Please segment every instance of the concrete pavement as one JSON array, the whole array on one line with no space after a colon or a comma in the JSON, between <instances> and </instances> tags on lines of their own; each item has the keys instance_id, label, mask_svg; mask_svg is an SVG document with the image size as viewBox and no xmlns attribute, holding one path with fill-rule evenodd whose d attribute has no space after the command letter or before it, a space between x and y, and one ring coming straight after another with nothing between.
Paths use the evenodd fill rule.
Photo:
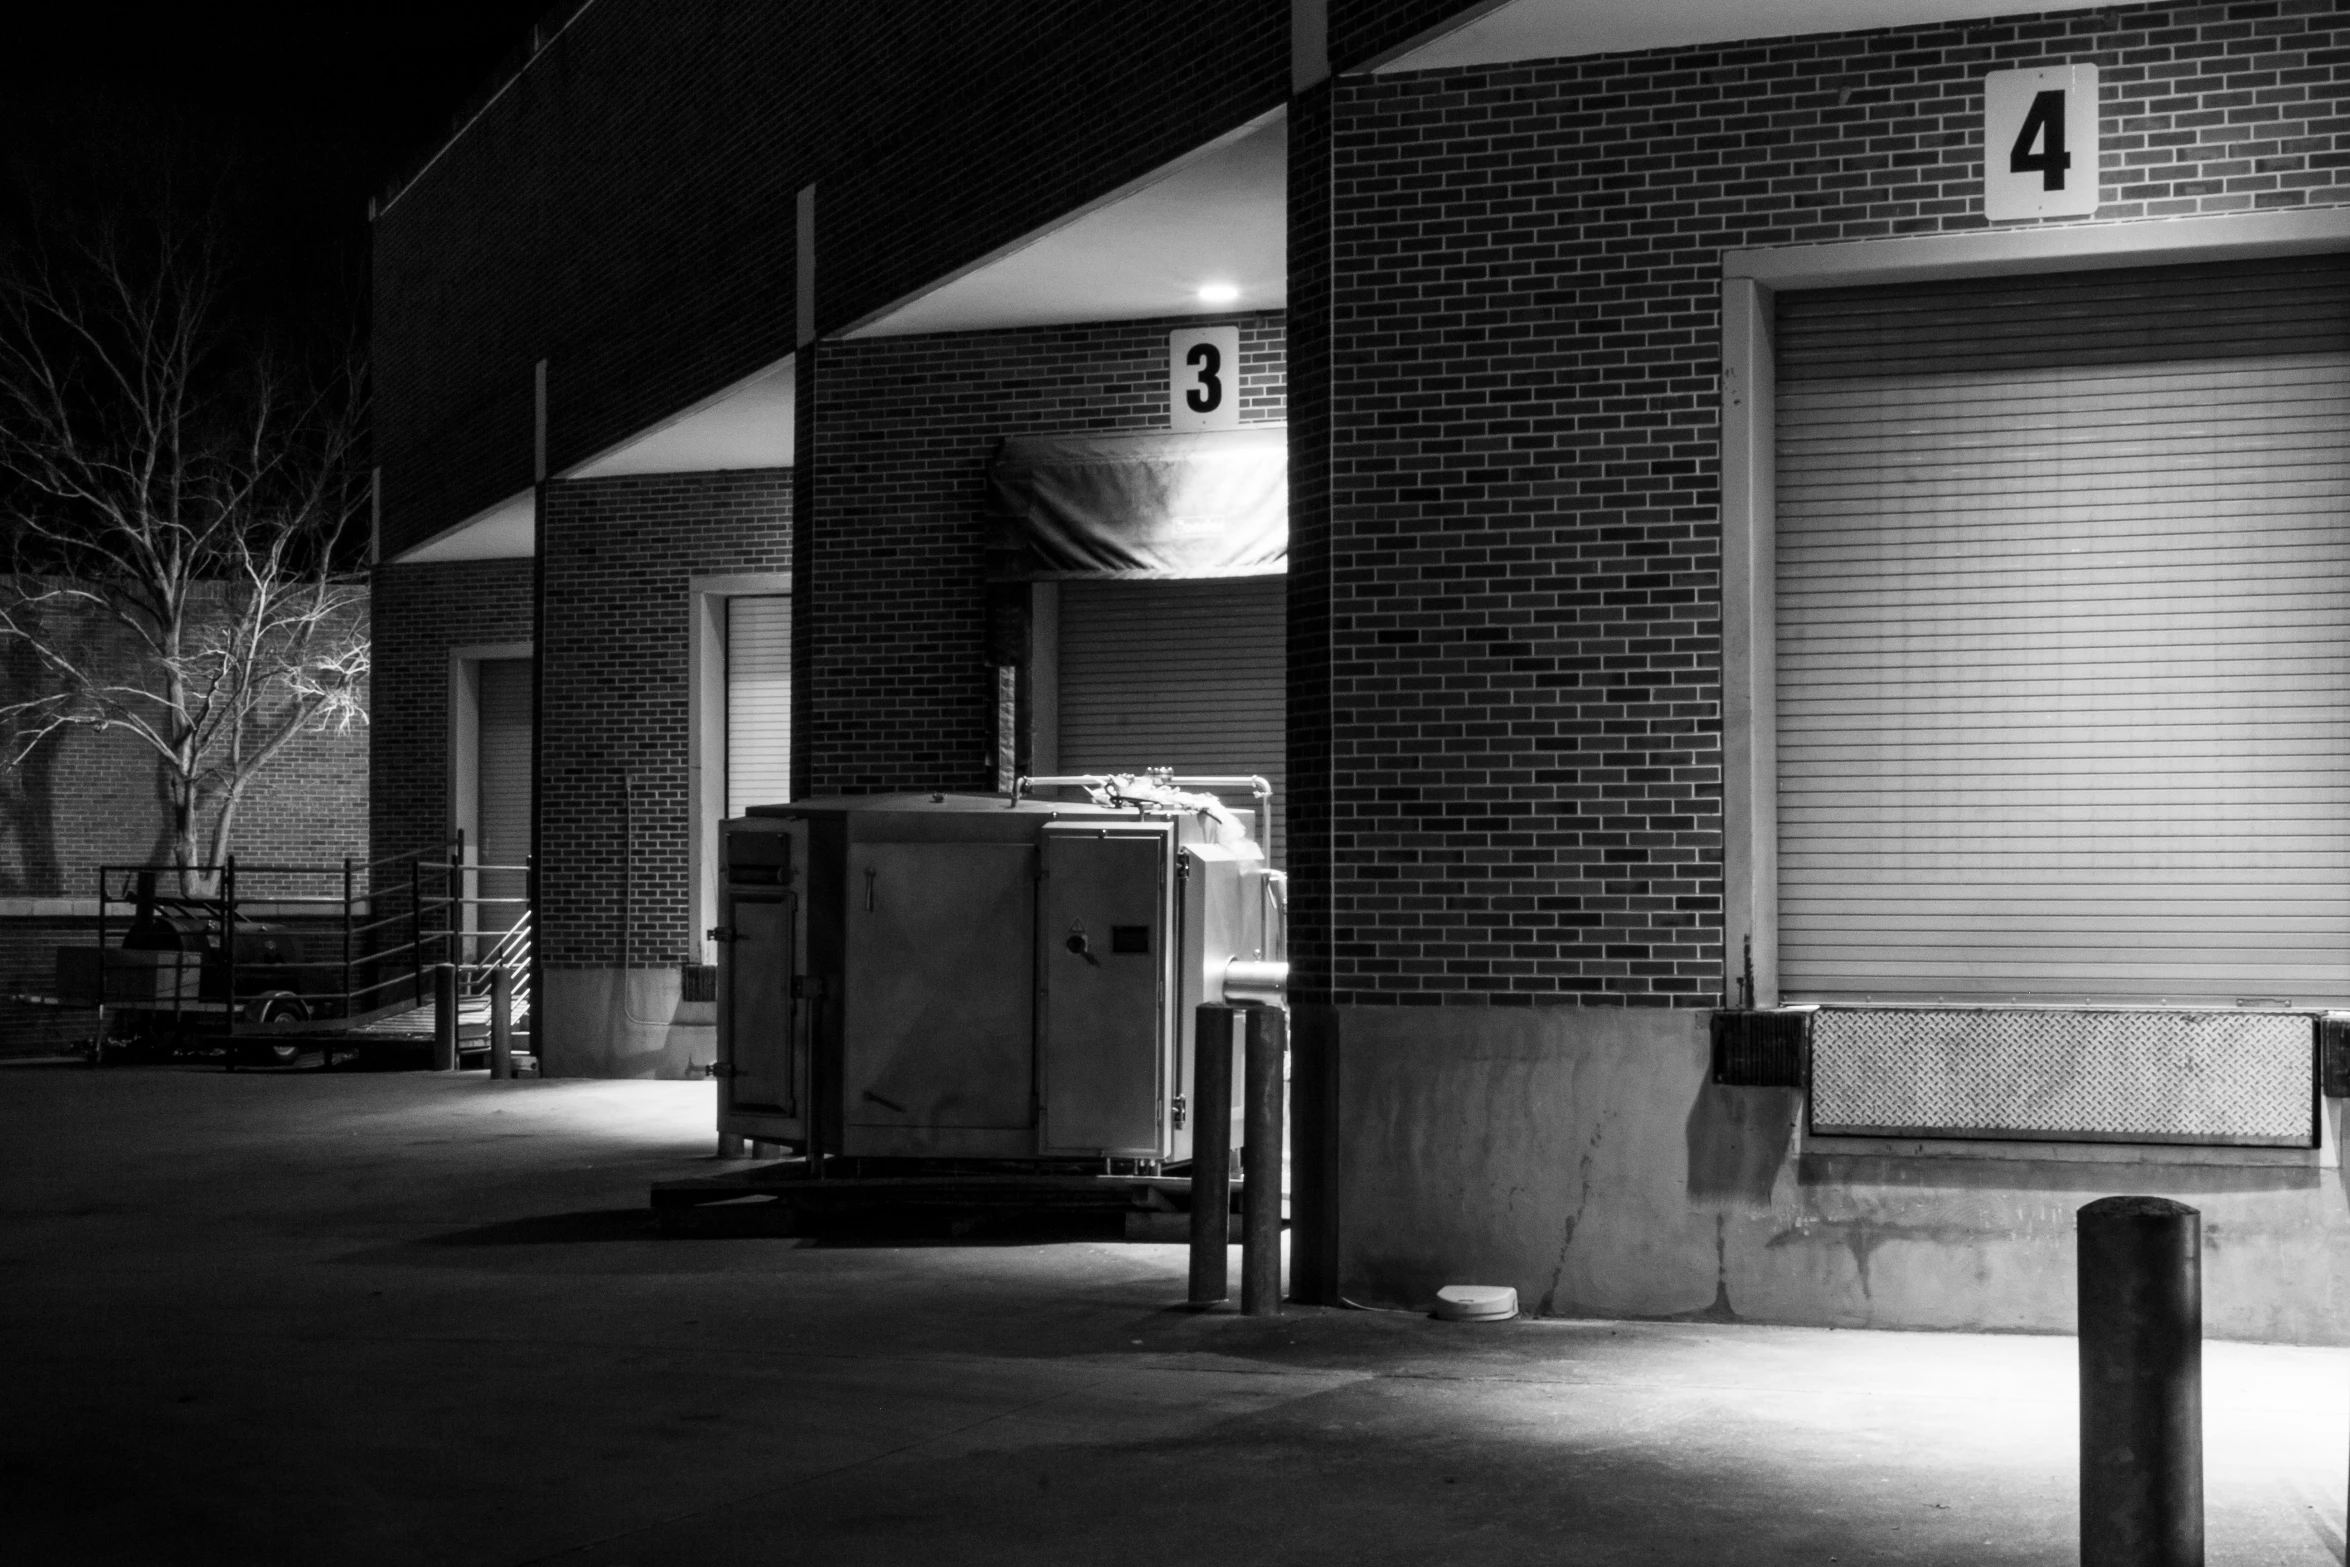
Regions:
<instances>
[{"instance_id":1,"label":"concrete pavement","mask_svg":"<svg viewBox=\"0 0 2350 1567\"><path fill-rule=\"evenodd\" d=\"M1182 1249L1094 1240L1015 1244L657 1238L643 1204L649 1180L710 1170L710 1085L146 1068L0 1067L0 1558L11 1562L630 1563L1851 1563L2064 1563L2073 1553L2073 1347L2069 1339L1834 1332L1725 1323L1452 1325L1400 1313L1310 1311L1268 1322L1184 1312ZM2350 1359L2338 1349L2206 1346L2211 1562L2340 1561Z\"/></svg>"}]
</instances>

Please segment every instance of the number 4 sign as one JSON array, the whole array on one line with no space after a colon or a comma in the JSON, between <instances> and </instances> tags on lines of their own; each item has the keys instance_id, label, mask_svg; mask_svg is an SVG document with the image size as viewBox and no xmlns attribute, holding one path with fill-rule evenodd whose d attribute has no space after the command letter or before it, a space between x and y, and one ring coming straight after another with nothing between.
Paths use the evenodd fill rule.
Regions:
<instances>
[{"instance_id":1,"label":"number 4 sign","mask_svg":"<svg viewBox=\"0 0 2350 1567\"><path fill-rule=\"evenodd\" d=\"M1237 429L1240 423L1240 374L1239 327L1227 326L1175 330L1169 336L1170 430L1178 431Z\"/></svg>"},{"instance_id":2,"label":"number 4 sign","mask_svg":"<svg viewBox=\"0 0 2350 1567\"><path fill-rule=\"evenodd\" d=\"M1985 77L1985 216L1993 221L2040 217L2093 215L2099 202L2098 93L2096 66L2087 64L1991 73Z\"/></svg>"}]
</instances>

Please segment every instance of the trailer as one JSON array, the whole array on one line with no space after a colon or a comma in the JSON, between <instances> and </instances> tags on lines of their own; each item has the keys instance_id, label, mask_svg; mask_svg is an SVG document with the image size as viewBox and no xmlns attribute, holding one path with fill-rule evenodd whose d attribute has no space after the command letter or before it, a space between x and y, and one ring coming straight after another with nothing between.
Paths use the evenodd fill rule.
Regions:
<instances>
[{"instance_id":1,"label":"trailer","mask_svg":"<svg viewBox=\"0 0 2350 1567\"><path fill-rule=\"evenodd\" d=\"M97 1055L202 1053L240 1064L292 1065L308 1052L330 1067L370 1053L430 1050L441 1034L436 997L444 969L454 970L456 1041L488 1049L492 998L503 970L527 1049L533 891L530 867L483 866L470 860L461 835L455 845L363 863L347 859L336 865L240 865L232 856L218 866L105 866L100 869L96 942L57 949L56 1002L98 1010Z\"/></svg>"}]
</instances>

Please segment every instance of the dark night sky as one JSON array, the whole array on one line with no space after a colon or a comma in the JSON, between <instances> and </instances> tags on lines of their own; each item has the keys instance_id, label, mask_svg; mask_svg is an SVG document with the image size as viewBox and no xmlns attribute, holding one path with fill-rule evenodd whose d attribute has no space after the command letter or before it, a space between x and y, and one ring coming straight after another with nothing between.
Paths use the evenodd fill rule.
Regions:
<instances>
[{"instance_id":1,"label":"dark night sky","mask_svg":"<svg viewBox=\"0 0 2350 1567\"><path fill-rule=\"evenodd\" d=\"M447 135L451 113L481 86L549 4L547 0L386 0L158 6L63 0L45 22L15 23L0 57L0 147L8 169L0 222L21 229L33 213L78 205L152 205L161 183L222 189L230 234L246 280L239 298L257 322L309 332L348 322L362 295L367 241L366 204L390 176Z\"/></svg>"}]
</instances>

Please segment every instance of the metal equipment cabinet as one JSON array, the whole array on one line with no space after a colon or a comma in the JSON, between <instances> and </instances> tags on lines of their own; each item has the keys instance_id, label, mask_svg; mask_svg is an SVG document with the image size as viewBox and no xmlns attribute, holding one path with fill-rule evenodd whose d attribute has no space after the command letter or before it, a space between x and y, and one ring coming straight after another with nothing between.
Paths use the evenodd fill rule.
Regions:
<instances>
[{"instance_id":1,"label":"metal equipment cabinet","mask_svg":"<svg viewBox=\"0 0 2350 1567\"><path fill-rule=\"evenodd\" d=\"M997 796L909 794L818 800L755 809L722 829L719 1133L832 1157L1157 1165L1189 1157L1191 1015L1201 1001L1222 1001L1226 968L1280 956L1275 878L1239 813L1122 808Z\"/></svg>"}]
</instances>

